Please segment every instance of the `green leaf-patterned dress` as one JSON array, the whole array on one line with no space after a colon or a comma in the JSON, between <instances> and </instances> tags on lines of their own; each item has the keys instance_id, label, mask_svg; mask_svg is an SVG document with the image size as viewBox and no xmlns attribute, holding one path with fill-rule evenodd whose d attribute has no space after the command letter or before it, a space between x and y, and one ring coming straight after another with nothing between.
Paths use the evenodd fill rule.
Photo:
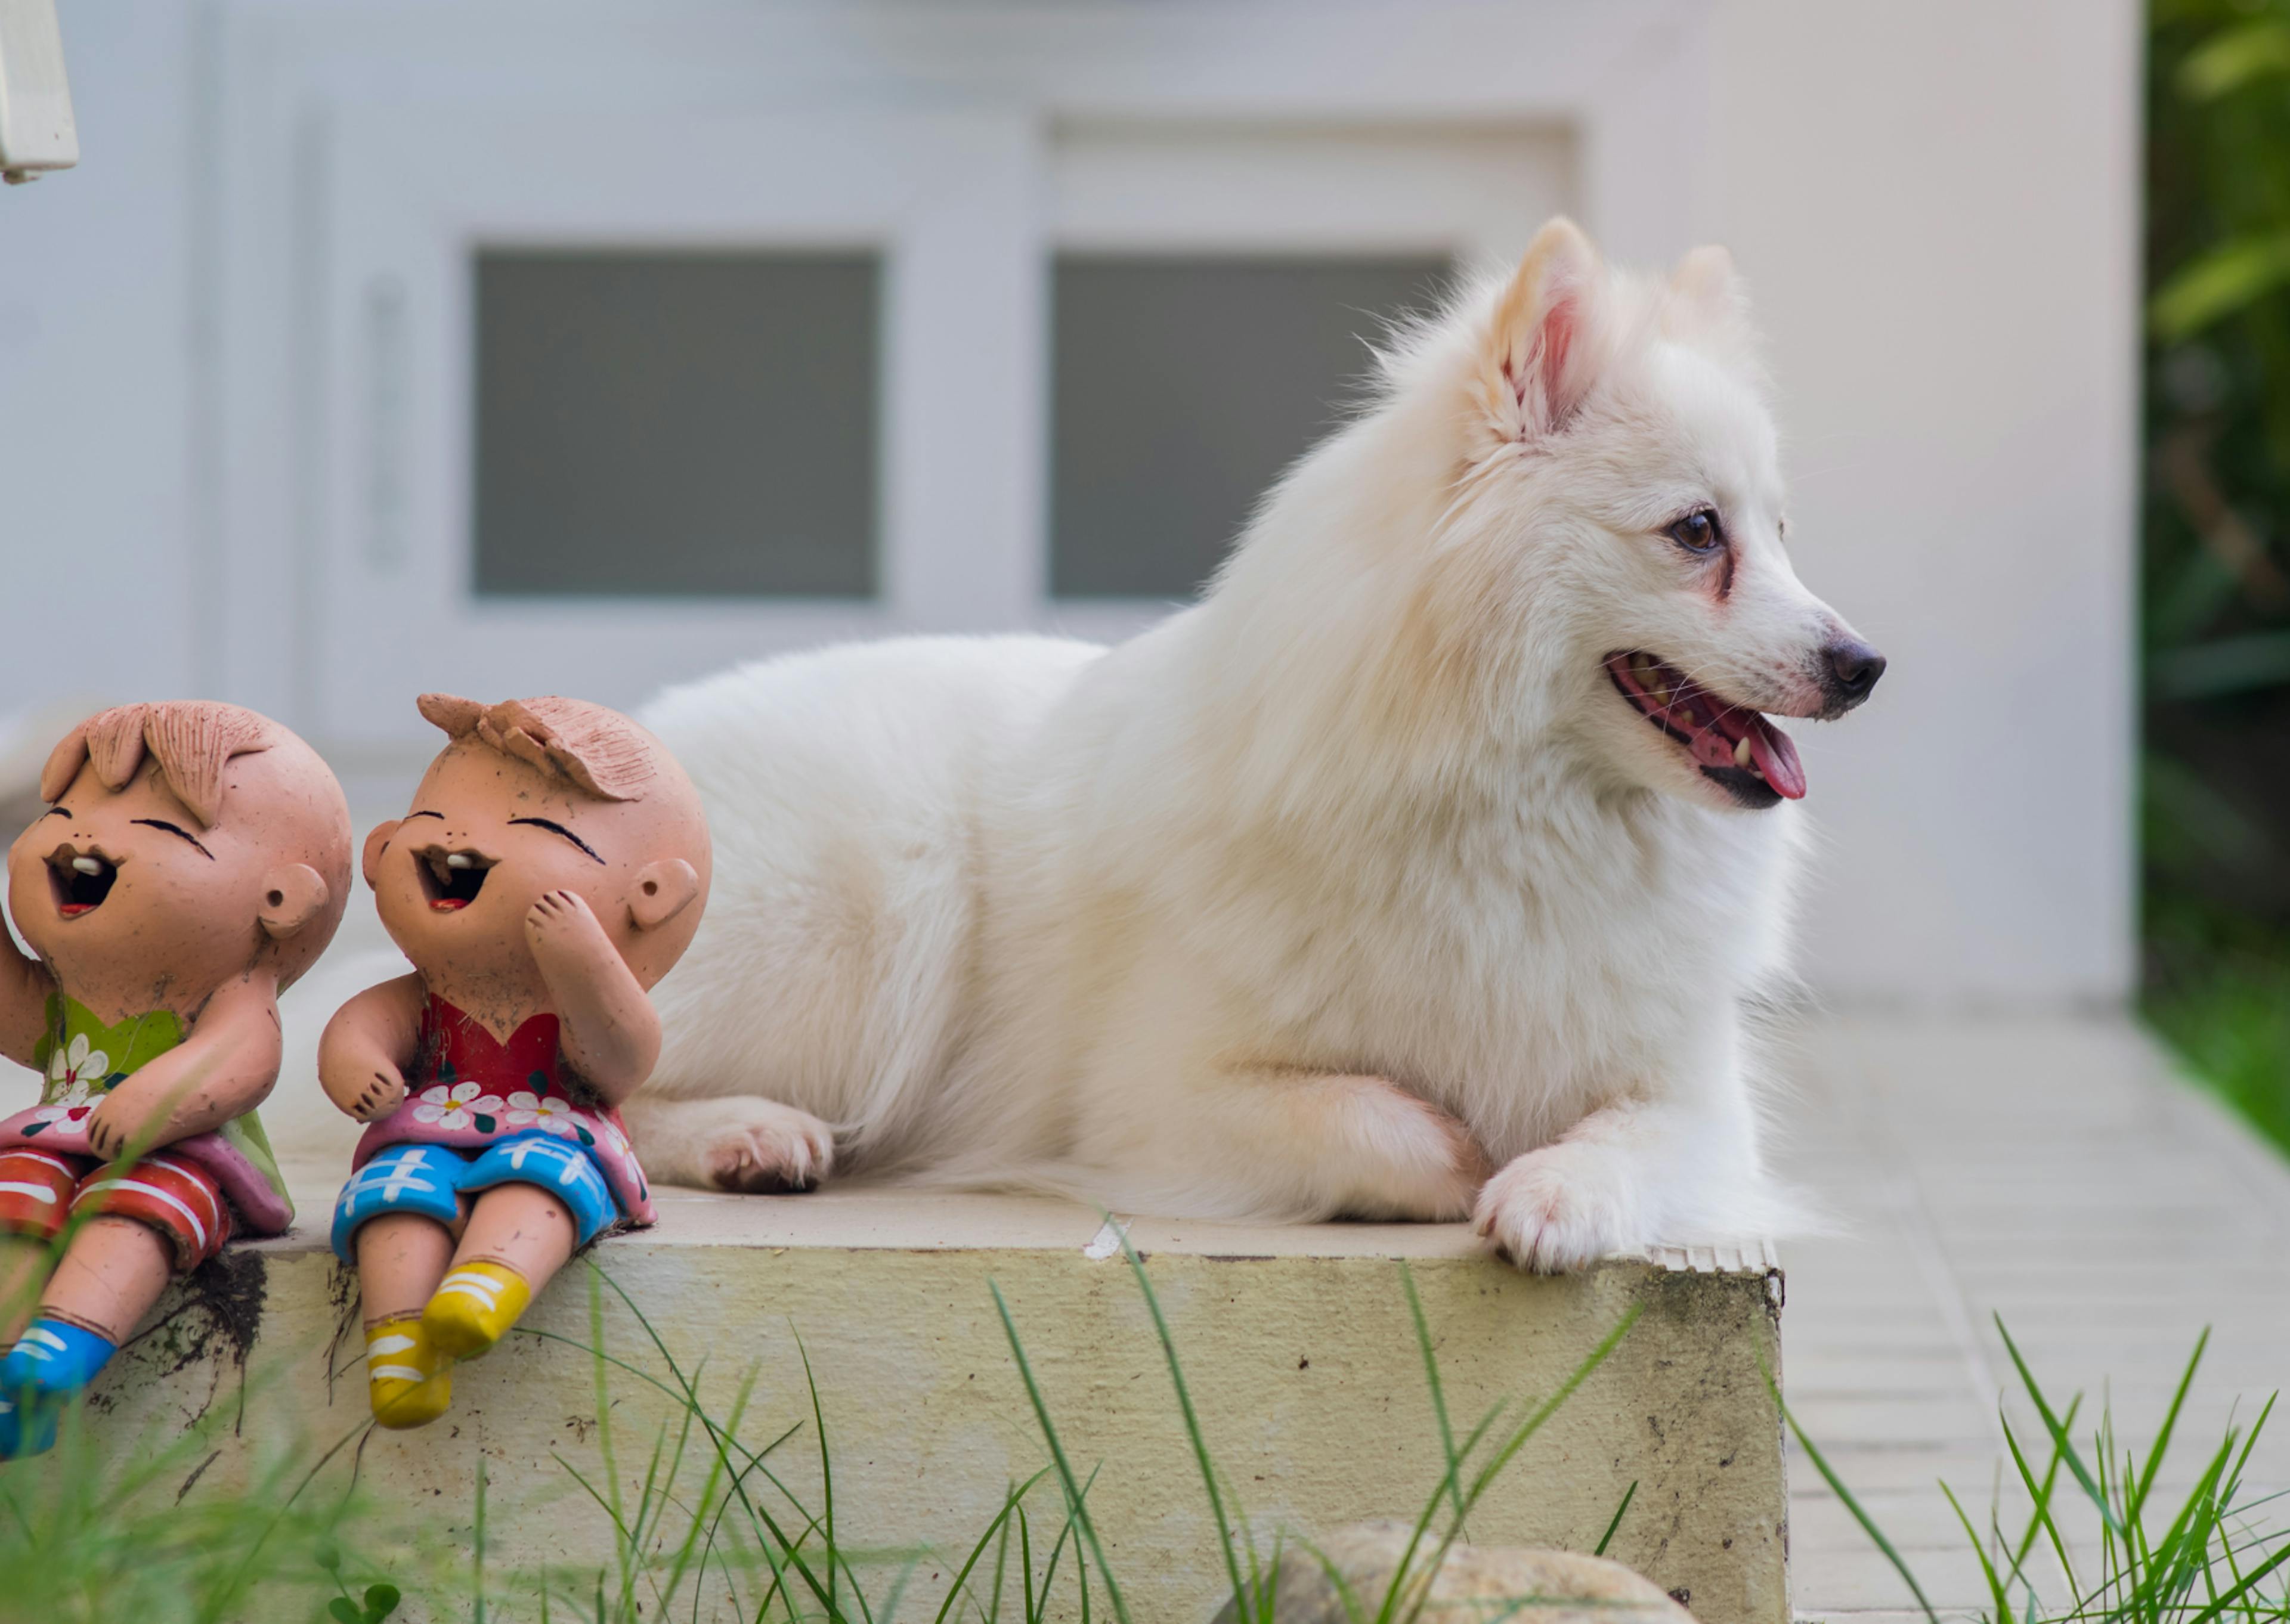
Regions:
<instances>
[{"instance_id":1,"label":"green leaf-patterned dress","mask_svg":"<svg viewBox=\"0 0 2290 1624\"><path fill-rule=\"evenodd\" d=\"M102 1097L147 1063L182 1044L187 1034L175 1013L163 1009L107 1026L76 1000L58 991L46 1000L46 1030L34 1053L44 1084L39 1105L0 1121L0 1148L30 1144L75 1156L95 1156L86 1140L85 1121ZM263 1235L283 1233L291 1224L294 1212L259 1117L251 1111L209 1132L191 1136L163 1148L204 1168L215 1177L245 1231Z\"/></svg>"}]
</instances>

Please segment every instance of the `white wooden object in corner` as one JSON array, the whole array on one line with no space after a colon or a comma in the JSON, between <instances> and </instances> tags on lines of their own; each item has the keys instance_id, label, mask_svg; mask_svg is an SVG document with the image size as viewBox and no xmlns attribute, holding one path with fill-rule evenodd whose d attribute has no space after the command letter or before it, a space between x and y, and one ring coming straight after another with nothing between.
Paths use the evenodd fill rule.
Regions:
<instances>
[{"instance_id":1,"label":"white wooden object in corner","mask_svg":"<svg viewBox=\"0 0 2290 1624\"><path fill-rule=\"evenodd\" d=\"M72 167L78 162L78 146L54 0L0 0L0 178L17 185L44 172Z\"/></svg>"}]
</instances>

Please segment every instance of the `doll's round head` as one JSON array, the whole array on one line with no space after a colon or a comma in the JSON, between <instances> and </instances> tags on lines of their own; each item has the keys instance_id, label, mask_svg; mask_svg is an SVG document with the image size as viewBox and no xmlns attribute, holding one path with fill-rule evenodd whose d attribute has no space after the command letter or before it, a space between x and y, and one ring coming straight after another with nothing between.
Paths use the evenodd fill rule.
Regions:
<instances>
[{"instance_id":1,"label":"doll's round head","mask_svg":"<svg viewBox=\"0 0 2290 1624\"><path fill-rule=\"evenodd\" d=\"M348 902L351 830L343 791L325 763L293 732L253 711L216 701L180 701L120 706L84 720L54 748L42 773L41 796L52 804L16 839L9 853L9 905L19 932L68 992L100 988L108 1002L148 987L161 1002L192 1009L228 979L267 962L284 988L311 965L329 943Z\"/></svg>"},{"instance_id":2,"label":"doll's round head","mask_svg":"<svg viewBox=\"0 0 2290 1624\"><path fill-rule=\"evenodd\" d=\"M537 973L525 932L525 915L544 893L569 890L587 902L638 981L648 989L667 973L690 943L700 922L711 873L710 841L697 792L664 745L630 718L598 705L552 696L490 705L431 693L417 703L451 740L425 772L407 817L380 826L366 838L364 868L387 931L426 979L469 985L530 986Z\"/></svg>"}]
</instances>

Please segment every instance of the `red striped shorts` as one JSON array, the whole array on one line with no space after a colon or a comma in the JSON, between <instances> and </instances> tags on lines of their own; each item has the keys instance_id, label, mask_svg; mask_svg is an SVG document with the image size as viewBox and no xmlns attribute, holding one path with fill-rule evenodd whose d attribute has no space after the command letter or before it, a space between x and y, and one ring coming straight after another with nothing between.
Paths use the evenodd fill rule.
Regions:
<instances>
[{"instance_id":1,"label":"red striped shorts","mask_svg":"<svg viewBox=\"0 0 2290 1624\"><path fill-rule=\"evenodd\" d=\"M231 1211L214 1177L196 1164L159 1151L126 1166L21 1145L0 1150L0 1232L48 1240L60 1233L70 1218L110 1215L135 1219L158 1230L172 1245L178 1268L188 1269L214 1257L233 1231Z\"/></svg>"}]
</instances>

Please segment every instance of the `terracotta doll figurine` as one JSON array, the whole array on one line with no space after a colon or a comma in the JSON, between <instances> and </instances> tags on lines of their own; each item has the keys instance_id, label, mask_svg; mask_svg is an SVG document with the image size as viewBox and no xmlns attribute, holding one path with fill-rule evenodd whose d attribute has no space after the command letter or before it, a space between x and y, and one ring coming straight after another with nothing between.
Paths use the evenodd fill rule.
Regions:
<instances>
[{"instance_id":1,"label":"terracotta doll figurine","mask_svg":"<svg viewBox=\"0 0 2290 1624\"><path fill-rule=\"evenodd\" d=\"M250 710L214 702L166 702L113 708L76 725L47 759L39 789L50 805L9 852L9 906L33 959L0 937L0 1052L42 1074L41 1102L0 1121L0 1343L13 1343L0 1364L0 1460L48 1448L64 1401L87 1384L158 1298L171 1273L210 1260L234 1233L282 1233L293 1214L255 1109L276 1082L282 1050L276 998L321 956L348 902L351 830L343 791L320 756L287 729ZM53 1241L77 1220L59 1260Z\"/></svg>"},{"instance_id":2,"label":"terracotta doll figurine","mask_svg":"<svg viewBox=\"0 0 2290 1624\"><path fill-rule=\"evenodd\" d=\"M321 1040L320 1082L336 1106L367 1124L332 1221L334 1250L360 1271L372 1410L383 1426L411 1428L437 1418L450 1403L450 1364L486 1353L574 1251L615 1223L649 1224L653 1207L616 1108L648 1076L660 1052L661 1026L647 995L693 940L709 888L711 846L697 794L672 756L637 723L602 707L556 696L484 705L430 693L418 706L451 740L423 777L406 818L378 827L366 839L363 866L384 924L415 972L366 990L336 1013Z\"/></svg>"}]
</instances>

